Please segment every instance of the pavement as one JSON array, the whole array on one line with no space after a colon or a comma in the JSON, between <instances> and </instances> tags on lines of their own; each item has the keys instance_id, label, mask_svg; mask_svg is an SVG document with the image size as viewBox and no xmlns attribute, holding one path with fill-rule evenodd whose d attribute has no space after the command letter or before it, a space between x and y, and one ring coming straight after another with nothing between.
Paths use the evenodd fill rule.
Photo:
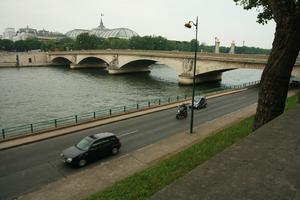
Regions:
<instances>
[{"instance_id":1,"label":"pavement","mask_svg":"<svg viewBox=\"0 0 300 200\"><path fill-rule=\"evenodd\" d=\"M185 132L178 134L124 155L118 156L114 159L92 167L43 186L30 193L21 195L18 199L33 200L54 200L63 199L70 200L82 199L87 197L94 193L102 190L125 178L145 169L161 160L169 157L199 141L245 118L254 114L256 109L256 104L252 105L203 124L195 128L195 134L188 134ZM230 173L235 173L239 166L245 166L246 171L248 169L246 164L250 163L251 159L256 160L254 150L259 148L259 144L249 149L253 150L253 155L248 159L246 156L243 161L239 161L231 168L227 168L227 174L221 174L220 177L216 174L218 165L221 168L231 161L235 161L238 155L234 155L221 161L214 162L216 168L204 168L208 171L201 173L208 177L207 172L211 175L216 175L217 179L212 181L207 180L207 184L213 187L211 188L200 189L206 185L202 182L192 182L200 178L194 178L195 175L190 175L190 173L164 189L153 196L152 199L202 199L201 193L199 197L197 191L210 192L219 191L220 197L224 197L222 190L213 189L217 182L221 185L230 185L230 181L226 181L228 177L231 177ZM235 186L247 184L247 181L255 182L256 178L252 179L241 180L239 183L235 182ZM261 175L253 169L253 175ZM257 160L266 159L258 155ZM298 119L300 119L299 105L298 108ZM277 161L273 155L271 161ZM232 178L238 179L240 177L234 175ZM191 191L187 188L198 188ZM291 126L295 124L297 120L290 120L294 122ZM185 181L181 181L186 177L190 177ZM209 162L207 162L197 168L204 166ZM263 138L265 142L270 138ZM274 149L280 144L276 144L273 148ZM264 145L265 148L272 145ZM259 141L255 140L254 145ZM272 176L269 181L273 181ZM213 197L207 199L217 199ZM277 151L275 155L281 152ZM220 154L215 157L219 158ZM278 160L281 162L285 161L284 160ZM266 167L264 171L268 171ZM170 197L173 193L174 197ZM289 141L295 141L291 139ZM194 169L191 173L195 171Z\"/></svg>"}]
</instances>

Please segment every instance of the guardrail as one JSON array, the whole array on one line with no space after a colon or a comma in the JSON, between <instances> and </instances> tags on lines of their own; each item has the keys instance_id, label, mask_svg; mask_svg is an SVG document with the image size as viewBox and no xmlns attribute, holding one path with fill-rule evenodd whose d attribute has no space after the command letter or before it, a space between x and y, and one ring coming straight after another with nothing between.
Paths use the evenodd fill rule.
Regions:
<instances>
[{"instance_id":1,"label":"guardrail","mask_svg":"<svg viewBox=\"0 0 300 200\"><path fill-rule=\"evenodd\" d=\"M256 81L254 81L250 82L237 85L233 85L232 83L232 85L224 84L221 85L221 88L226 89L238 89L254 86L259 86L260 84L260 80Z\"/></svg>"},{"instance_id":2,"label":"guardrail","mask_svg":"<svg viewBox=\"0 0 300 200\"><path fill-rule=\"evenodd\" d=\"M124 106L113 107L109 109L97 110L92 112L80 113L76 115L69 116L55 119L47 120L29 124L5 128L2 128L1 131L0 141L6 140L12 138L32 134L45 132L81 124L84 123L106 118L123 114L137 111L168 104L182 101L192 98L187 95L179 95L179 96L142 101L135 104ZM239 85L222 85L221 88L215 88L210 90L206 90L200 95L214 94L222 92L225 89L238 89L255 85L259 83L258 81L248 83Z\"/></svg>"}]
</instances>

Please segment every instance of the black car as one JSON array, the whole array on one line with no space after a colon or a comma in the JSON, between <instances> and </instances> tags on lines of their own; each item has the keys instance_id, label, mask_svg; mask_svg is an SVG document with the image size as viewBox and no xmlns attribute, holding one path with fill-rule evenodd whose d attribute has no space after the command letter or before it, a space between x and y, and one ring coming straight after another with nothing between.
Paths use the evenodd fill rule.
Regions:
<instances>
[{"instance_id":1,"label":"black car","mask_svg":"<svg viewBox=\"0 0 300 200\"><path fill-rule=\"evenodd\" d=\"M207 106L207 102L205 97L203 96L195 96L194 99L194 109L199 109L208 107ZM189 108L192 108L192 102L189 106Z\"/></svg>"},{"instance_id":2,"label":"black car","mask_svg":"<svg viewBox=\"0 0 300 200\"><path fill-rule=\"evenodd\" d=\"M293 88L300 87L300 82L297 80L290 80L289 86Z\"/></svg>"},{"instance_id":3,"label":"black car","mask_svg":"<svg viewBox=\"0 0 300 200\"><path fill-rule=\"evenodd\" d=\"M64 162L72 165L82 167L86 165L87 163L100 158L107 155L111 154L115 155L119 153L119 150L121 146L121 144L119 140L116 136L115 134L106 132L107 133L100 133L89 136L86 137L79 142L77 144L66 149L61 153L61 156Z\"/></svg>"}]
</instances>

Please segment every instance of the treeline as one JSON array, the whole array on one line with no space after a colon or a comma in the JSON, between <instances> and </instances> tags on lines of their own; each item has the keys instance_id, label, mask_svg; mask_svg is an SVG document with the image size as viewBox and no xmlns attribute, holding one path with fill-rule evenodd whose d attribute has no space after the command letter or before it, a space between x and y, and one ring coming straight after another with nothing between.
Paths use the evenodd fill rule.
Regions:
<instances>
[{"instance_id":1,"label":"treeline","mask_svg":"<svg viewBox=\"0 0 300 200\"><path fill-rule=\"evenodd\" d=\"M87 33L83 33L78 36L75 40L67 37L59 40L38 41L37 39L33 39L21 40L14 42L6 39L0 40L0 46L1 50L6 51L16 51L20 52L41 49L39 50L46 51L64 51L77 50L100 49L127 49L150 50L183 51L194 51L195 45L194 40L188 41L179 41L167 40L166 38L159 36L143 36L145 37L136 36L129 39L111 38L106 39L104 38L99 38L94 35L90 35ZM242 54L269 54L271 50L259 48L243 46L238 48L238 45L235 49L235 53ZM203 43L201 44L198 43L198 52L214 52L214 46L210 46ZM220 53L228 53L231 48L220 46Z\"/></svg>"}]
</instances>

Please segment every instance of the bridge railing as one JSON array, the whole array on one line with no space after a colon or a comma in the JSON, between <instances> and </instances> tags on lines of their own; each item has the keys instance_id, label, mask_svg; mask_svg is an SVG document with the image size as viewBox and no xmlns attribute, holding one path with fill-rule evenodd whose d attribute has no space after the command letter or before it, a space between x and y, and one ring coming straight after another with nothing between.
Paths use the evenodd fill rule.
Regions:
<instances>
[{"instance_id":1,"label":"bridge railing","mask_svg":"<svg viewBox=\"0 0 300 200\"><path fill-rule=\"evenodd\" d=\"M104 109L98 110L91 112L87 112L55 119L47 120L34 123L5 128L2 128L1 131L0 141L23 136L31 134L36 134L44 132L51 131L58 129L72 126L107 118L124 114L134 112L151 108L159 106L183 101L191 98L191 95L180 95L164 98L152 99L138 102L134 104L123 106L119 106L113 107L109 109ZM203 91L201 95L215 94L224 91L224 89L237 89L245 87L249 87L257 84L260 82L257 81L239 85L222 85L222 87Z\"/></svg>"}]
</instances>

